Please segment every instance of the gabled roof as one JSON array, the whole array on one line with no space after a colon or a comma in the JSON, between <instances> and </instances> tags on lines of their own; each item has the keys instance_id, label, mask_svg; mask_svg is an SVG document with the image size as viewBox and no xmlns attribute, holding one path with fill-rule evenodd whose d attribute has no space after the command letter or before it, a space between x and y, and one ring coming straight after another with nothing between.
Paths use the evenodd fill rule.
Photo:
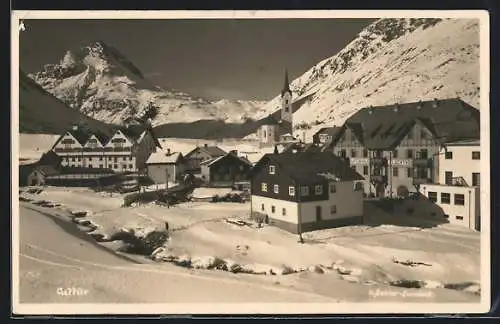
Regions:
<instances>
[{"instance_id":1,"label":"gabled roof","mask_svg":"<svg viewBox=\"0 0 500 324\"><path fill-rule=\"evenodd\" d=\"M226 158L231 157L236 159L243 163L249 165L247 166L252 166L252 164L248 159L241 157L234 153L230 152L224 155L201 162L200 165L205 165L209 167L222 160Z\"/></svg>"},{"instance_id":2,"label":"gabled roof","mask_svg":"<svg viewBox=\"0 0 500 324\"><path fill-rule=\"evenodd\" d=\"M420 124L428 130L439 143L444 143L461 139L470 139L479 138L480 132L480 111L457 98L451 99L413 102L393 105L363 108L347 119L340 133L344 132L347 128L351 129L356 137L366 148L376 150L389 150L398 146L400 142L416 124ZM340 136L328 146L333 146Z\"/></svg>"},{"instance_id":3,"label":"gabled roof","mask_svg":"<svg viewBox=\"0 0 500 324\"><path fill-rule=\"evenodd\" d=\"M267 154L255 165L253 173L258 172L262 166L268 165L274 163L291 178L300 184L304 184L317 183L325 180L325 175L330 174L335 176L341 181L346 181L363 180L363 177L349 166L348 162L336 156L330 152L299 152L295 153Z\"/></svg>"},{"instance_id":4,"label":"gabled roof","mask_svg":"<svg viewBox=\"0 0 500 324\"><path fill-rule=\"evenodd\" d=\"M209 155L214 158L217 157L222 156L227 154L227 152L216 146L197 146L197 147L190 151L186 156L187 157L195 152L199 150L203 151Z\"/></svg>"},{"instance_id":5,"label":"gabled roof","mask_svg":"<svg viewBox=\"0 0 500 324\"><path fill-rule=\"evenodd\" d=\"M178 162L180 161L178 160L183 158L182 154L178 152L169 153L164 151L158 151L151 154L146 163L147 164L174 164Z\"/></svg>"}]
</instances>

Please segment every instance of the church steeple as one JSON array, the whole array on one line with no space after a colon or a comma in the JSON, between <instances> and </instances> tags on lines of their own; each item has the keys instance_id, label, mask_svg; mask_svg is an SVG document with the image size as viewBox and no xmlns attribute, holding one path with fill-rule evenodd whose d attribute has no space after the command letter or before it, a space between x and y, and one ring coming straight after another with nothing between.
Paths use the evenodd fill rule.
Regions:
<instances>
[{"instance_id":1,"label":"church steeple","mask_svg":"<svg viewBox=\"0 0 500 324\"><path fill-rule=\"evenodd\" d=\"M284 86L281 92L281 96L282 96L287 92L289 92L291 95L291 91L289 85L288 72L286 68L285 71L285 79Z\"/></svg>"}]
</instances>

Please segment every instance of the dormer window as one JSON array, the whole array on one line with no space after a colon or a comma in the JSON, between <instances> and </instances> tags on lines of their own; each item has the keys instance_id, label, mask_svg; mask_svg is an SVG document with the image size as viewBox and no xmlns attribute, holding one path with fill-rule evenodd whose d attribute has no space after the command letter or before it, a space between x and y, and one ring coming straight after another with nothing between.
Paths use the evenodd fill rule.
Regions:
<instances>
[{"instance_id":1,"label":"dormer window","mask_svg":"<svg viewBox=\"0 0 500 324\"><path fill-rule=\"evenodd\" d=\"M262 183L261 185L261 189L263 192L267 192L267 183Z\"/></svg>"},{"instance_id":2,"label":"dormer window","mask_svg":"<svg viewBox=\"0 0 500 324\"><path fill-rule=\"evenodd\" d=\"M293 186L289 186L289 196L295 196L295 187Z\"/></svg>"},{"instance_id":3,"label":"dormer window","mask_svg":"<svg viewBox=\"0 0 500 324\"><path fill-rule=\"evenodd\" d=\"M275 167L274 165L270 165L269 168L269 174L270 174L274 175L275 173Z\"/></svg>"},{"instance_id":4,"label":"dormer window","mask_svg":"<svg viewBox=\"0 0 500 324\"><path fill-rule=\"evenodd\" d=\"M323 191L323 186L321 185L316 185L315 188L315 194L318 195L322 195Z\"/></svg>"},{"instance_id":5,"label":"dormer window","mask_svg":"<svg viewBox=\"0 0 500 324\"><path fill-rule=\"evenodd\" d=\"M308 196L309 194L309 187L307 186L302 186L301 189L301 196Z\"/></svg>"},{"instance_id":6,"label":"dormer window","mask_svg":"<svg viewBox=\"0 0 500 324\"><path fill-rule=\"evenodd\" d=\"M279 193L279 185L275 184L273 188L274 193L277 194Z\"/></svg>"}]
</instances>

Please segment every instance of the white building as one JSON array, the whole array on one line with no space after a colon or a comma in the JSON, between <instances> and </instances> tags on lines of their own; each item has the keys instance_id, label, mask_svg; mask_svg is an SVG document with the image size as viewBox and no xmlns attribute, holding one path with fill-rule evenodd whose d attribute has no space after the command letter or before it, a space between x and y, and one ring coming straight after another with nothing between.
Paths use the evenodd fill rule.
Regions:
<instances>
[{"instance_id":1,"label":"white building","mask_svg":"<svg viewBox=\"0 0 500 324\"><path fill-rule=\"evenodd\" d=\"M472 229L480 230L480 146L479 141L461 141L445 144L446 149L442 149L439 155L439 184L425 184L420 187L420 192L432 202L439 207L438 213L451 223L466 226Z\"/></svg>"},{"instance_id":2,"label":"white building","mask_svg":"<svg viewBox=\"0 0 500 324\"><path fill-rule=\"evenodd\" d=\"M361 175L351 169L345 161L328 152L296 152L298 153L267 154L257 163L252 172L251 183L251 211L252 217L261 219L270 224L294 233L301 233L318 229L363 223L363 190L358 181L363 179Z\"/></svg>"},{"instance_id":3,"label":"white building","mask_svg":"<svg viewBox=\"0 0 500 324\"><path fill-rule=\"evenodd\" d=\"M146 162L147 168L147 173L149 178L156 184L161 183L166 183L167 179L172 182L177 182L184 172L187 170L188 166L187 162L181 153L176 152L174 153L168 149L165 151L159 151L152 153Z\"/></svg>"},{"instance_id":4,"label":"white building","mask_svg":"<svg viewBox=\"0 0 500 324\"><path fill-rule=\"evenodd\" d=\"M145 169L145 163L150 154L161 147L153 132L150 124L143 125L135 125L114 130L112 134L106 134L102 132L90 130L80 126L76 125L61 135L52 148L52 151L56 153L61 159L61 165L67 167L80 167L104 169L110 169L116 172L137 172Z\"/></svg>"}]
</instances>

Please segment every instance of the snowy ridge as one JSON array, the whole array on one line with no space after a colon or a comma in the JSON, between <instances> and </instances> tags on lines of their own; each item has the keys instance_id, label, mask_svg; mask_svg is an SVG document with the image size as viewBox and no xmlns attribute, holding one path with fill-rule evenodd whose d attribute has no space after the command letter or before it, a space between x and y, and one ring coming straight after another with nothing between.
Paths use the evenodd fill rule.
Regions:
<instances>
[{"instance_id":1,"label":"snowy ridge","mask_svg":"<svg viewBox=\"0 0 500 324\"><path fill-rule=\"evenodd\" d=\"M322 127L333 125L341 125L348 117L361 108L372 105L388 105L393 103L458 97L479 109L479 21L471 19L410 19L379 19L359 33L358 37L337 54L318 63L290 84L295 100L313 93L294 115L295 125L303 128L309 141L313 133ZM274 111L279 105L279 95L262 108L261 118Z\"/></svg>"},{"instance_id":2,"label":"snowy ridge","mask_svg":"<svg viewBox=\"0 0 500 324\"><path fill-rule=\"evenodd\" d=\"M67 51L62 60L57 64L48 64L39 72L28 75L46 90L73 108L79 110L88 116L109 123L120 124L130 118L142 117L144 110L153 105L156 109L153 120L153 126L169 122L190 122L203 119L218 119L233 122L243 122L245 117L253 115L264 102L252 101L238 101L222 100L214 103L201 98L195 98L181 92L170 90L165 90L153 84L145 78L137 67L114 48L100 41L96 41L85 45L75 51Z\"/></svg>"}]
</instances>

